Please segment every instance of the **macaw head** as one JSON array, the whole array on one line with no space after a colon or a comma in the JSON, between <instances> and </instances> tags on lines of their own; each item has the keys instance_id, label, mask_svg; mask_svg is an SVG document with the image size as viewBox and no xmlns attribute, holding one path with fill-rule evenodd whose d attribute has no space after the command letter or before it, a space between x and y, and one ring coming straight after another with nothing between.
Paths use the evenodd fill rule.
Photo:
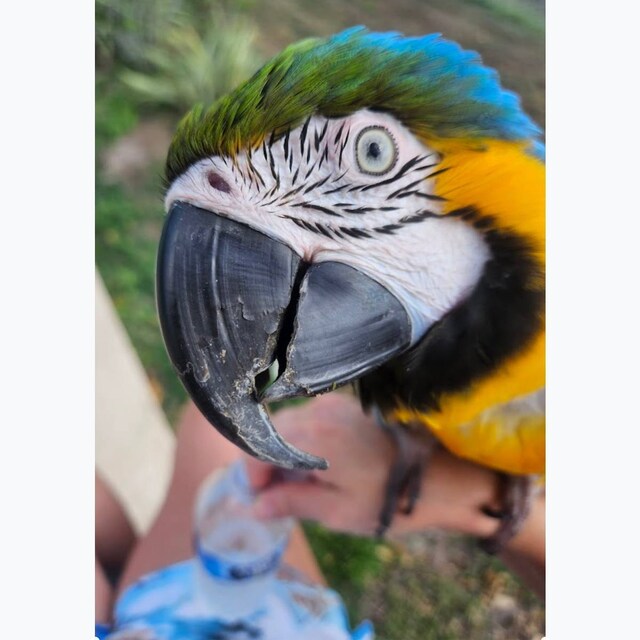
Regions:
<instances>
[{"instance_id":1,"label":"macaw head","mask_svg":"<svg viewBox=\"0 0 640 640\"><path fill-rule=\"evenodd\" d=\"M513 251L513 242L505 249L504 234L520 238L522 251L537 265L543 250L542 217L535 210L541 196L535 178L543 172L537 128L521 110L517 96L501 88L495 72L481 65L478 56L434 35L409 39L393 33L377 34L358 27L326 39L305 40L284 50L241 86L206 109L197 107L180 122L166 162L166 221L159 252L157 290L159 316L168 353L186 389L207 418L229 439L256 457L289 468L326 468L326 461L296 449L281 439L271 424L263 403L301 395L314 395L363 378L429 340L435 330L477 291L498 251ZM517 276L492 270L492 283ZM533 289L534 268L522 276ZM483 320L490 325L503 312L502 308ZM268 371L278 370L268 385Z\"/></svg>"}]
</instances>

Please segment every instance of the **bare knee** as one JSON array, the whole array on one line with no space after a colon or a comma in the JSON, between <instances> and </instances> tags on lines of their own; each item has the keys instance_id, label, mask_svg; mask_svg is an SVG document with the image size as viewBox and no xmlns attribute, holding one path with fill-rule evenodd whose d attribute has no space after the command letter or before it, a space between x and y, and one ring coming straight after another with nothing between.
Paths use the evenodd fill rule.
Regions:
<instances>
[{"instance_id":1,"label":"bare knee","mask_svg":"<svg viewBox=\"0 0 640 640\"><path fill-rule=\"evenodd\" d=\"M96 557L95 562L95 616L96 622L107 624L111 622L112 612L113 590L100 563Z\"/></svg>"},{"instance_id":2,"label":"bare knee","mask_svg":"<svg viewBox=\"0 0 640 640\"><path fill-rule=\"evenodd\" d=\"M240 450L217 431L207 420L192 402L189 402L183 412L177 430L177 441L176 458L172 484L177 484L188 487L195 492L195 488L215 469L224 467L236 460L240 455Z\"/></svg>"},{"instance_id":3,"label":"bare knee","mask_svg":"<svg viewBox=\"0 0 640 640\"><path fill-rule=\"evenodd\" d=\"M105 483L96 472L95 479L95 533L96 555L101 567L109 574L117 574L122 568L136 541L136 535L132 525L124 509L106 483Z\"/></svg>"}]
</instances>

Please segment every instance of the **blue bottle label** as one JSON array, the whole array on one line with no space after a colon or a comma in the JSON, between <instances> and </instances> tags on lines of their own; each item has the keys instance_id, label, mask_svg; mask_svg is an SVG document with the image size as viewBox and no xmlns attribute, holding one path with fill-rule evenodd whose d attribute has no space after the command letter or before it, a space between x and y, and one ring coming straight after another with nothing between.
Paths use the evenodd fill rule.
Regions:
<instances>
[{"instance_id":1,"label":"blue bottle label","mask_svg":"<svg viewBox=\"0 0 640 640\"><path fill-rule=\"evenodd\" d=\"M285 537L271 553L265 555L246 562L233 562L211 553L203 549L198 540L196 540L196 552L198 557L208 573L217 578L225 580L236 581L243 580L268 574L272 572L278 567L287 543L287 539Z\"/></svg>"}]
</instances>

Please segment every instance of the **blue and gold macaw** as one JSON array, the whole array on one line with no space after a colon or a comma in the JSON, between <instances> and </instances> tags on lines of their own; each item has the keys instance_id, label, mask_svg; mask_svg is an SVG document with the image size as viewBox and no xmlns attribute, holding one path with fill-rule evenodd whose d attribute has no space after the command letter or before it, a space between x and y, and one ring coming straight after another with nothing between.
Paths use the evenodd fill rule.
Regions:
<instances>
[{"instance_id":1,"label":"blue and gold macaw","mask_svg":"<svg viewBox=\"0 0 640 640\"><path fill-rule=\"evenodd\" d=\"M321 393L353 381L365 407L374 410L384 425L425 440L428 434L457 455L498 470L516 489L492 549L512 535L527 512L522 483L544 472L544 162L539 129L521 109L518 97L500 87L496 72L483 66L478 56L436 35L409 38L355 28L326 39L306 40L288 47L237 89L205 110L198 106L183 119L172 142L166 164L166 220L158 262L158 307L167 350L188 392L205 415L227 438L257 457L287 468L326 468L327 462L292 447L278 436L263 405L267 401ZM391 488L397 493L411 485L409 472L397 474ZM396 503L388 499L382 521L386 527ZM422 464L414 459L403 462L415 472ZM277 378L269 385L267 372L277 368Z\"/></svg>"}]
</instances>

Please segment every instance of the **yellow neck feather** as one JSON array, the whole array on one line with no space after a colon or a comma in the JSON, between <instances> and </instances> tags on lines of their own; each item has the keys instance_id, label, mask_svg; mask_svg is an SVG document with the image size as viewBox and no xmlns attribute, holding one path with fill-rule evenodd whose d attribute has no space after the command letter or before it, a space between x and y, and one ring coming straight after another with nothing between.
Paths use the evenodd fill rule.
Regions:
<instances>
[{"instance_id":1,"label":"yellow neck feather","mask_svg":"<svg viewBox=\"0 0 640 640\"><path fill-rule=\"evenodd\" d=\"M523 143L491 141L484 144L481 151L464 144L429 140L429 145L444 155L442 167L448 169L436 177L436 193L445 198L444 211L448 212L463 207L473 206L481 212L494 218L498 229L512 230L531 241L542 264L545 256L545 167L540 161L527 153Z\"/></svg>"},{"instance_id":2,"label":"yellow neck feather","mask_svg":"<svg viewBox=\"0 0 640 640\"><path fill-rule=\"evenodd\" d=\"M501 429L500 421L489 421L479 417L490 408L536 391L545 386L545 339L543 329L531 344L509 359L495 372L475 382L464 392L445 394L440 400L440 410L422 414L405 407L397 409L393 417L403 422L417 422L429 427L453 452L485 464L517 473L543 472L544 464L544 422L542 417L533 417L517 429ZM544 267L545 255L545 170L542 162L527 154L523 144L491 141L483 145L481 150L464 143L429 140L428 144L444 155L442 167L448 169L436 177L436 193L445 198L445 213L466 207L474 207L481 215L493 217L495 228L513 232L528 239L537 258ZM535 281L532 286L543 287L544 283Z\"/></svg>"}]
</instances>

